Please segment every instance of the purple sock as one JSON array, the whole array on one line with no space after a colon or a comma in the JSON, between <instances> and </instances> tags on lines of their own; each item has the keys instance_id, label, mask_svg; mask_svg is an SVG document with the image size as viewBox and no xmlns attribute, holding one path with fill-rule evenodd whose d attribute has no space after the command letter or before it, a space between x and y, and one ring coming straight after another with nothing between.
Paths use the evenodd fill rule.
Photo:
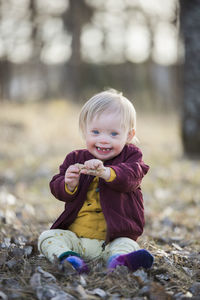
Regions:
<instances>
[{"instance_id":1,"label":"purple sock","mask_svg":"<svg viewBox=\"0 0 200 300\"><path fill-rule=\"evenodd\" d=\"M141 250L131 252L131 253L120 255L115 255L110 258L108 262L108 267L109 269L113 269L121 265L127 266L131 271L135 271L141 267L147 269L151 268L154 259L152 255L146 250L145 249L141 249Z\"/></svg>"},{"instance_id":2,"label":"purple sock","mask_svg":"<svg viewBox=\"0 0 200 300\"><path fill-rule=\"evenodd\" d=\"M69 256L65 258L60 262L63 263L64 261L68 261L79 273L88 273L89 270L87 265L80 257L74 256Z\"/></svg>"}]
</instances>

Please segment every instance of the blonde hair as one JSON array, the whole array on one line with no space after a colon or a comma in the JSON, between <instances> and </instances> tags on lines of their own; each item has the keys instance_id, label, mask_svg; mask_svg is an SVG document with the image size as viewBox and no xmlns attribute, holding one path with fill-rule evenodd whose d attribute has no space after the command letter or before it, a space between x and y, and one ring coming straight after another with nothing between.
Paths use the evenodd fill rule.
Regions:
<instances>
[{"instance_id":1,"label":"blonde hair","mask_svg":"<svg viewBox=\"0 0 200 300\"><path fill-rule=\"evenodd\" d=\"M129 131L133 129L136 131L136 112L134 107L132 103L125 97L120 93L115 90L111 89L111 90L104 91L95 95L86 102L82 108L79 118L79 127L84 137L84 133L87 125L95 116L99 116L106 111L120 113L121 115L121 125L124 129ZM137 139L135 136L134 138L135 142Z\"/></svg>"}]
</instances>

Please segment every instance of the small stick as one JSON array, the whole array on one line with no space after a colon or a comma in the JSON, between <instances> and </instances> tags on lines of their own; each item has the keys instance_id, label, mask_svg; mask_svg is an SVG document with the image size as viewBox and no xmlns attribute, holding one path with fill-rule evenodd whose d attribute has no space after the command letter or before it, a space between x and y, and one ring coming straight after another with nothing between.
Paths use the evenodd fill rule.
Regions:
<instances>
[{"instance_id":1,"label":"small stick","mask_svg":"<svg viewBox=\"0 0 200 300\"><path fill-rule=\"evenodd\" d=\"M79 168L79 172L84 169L90 172L90 173L94 173L95 175L96 172L100 172L105 170L106 168L105 167L101 168L97 168L96 170L92 169L88 169L83 165L85 164L76 163L75 165Z\"/></svg>"}]
</instances>

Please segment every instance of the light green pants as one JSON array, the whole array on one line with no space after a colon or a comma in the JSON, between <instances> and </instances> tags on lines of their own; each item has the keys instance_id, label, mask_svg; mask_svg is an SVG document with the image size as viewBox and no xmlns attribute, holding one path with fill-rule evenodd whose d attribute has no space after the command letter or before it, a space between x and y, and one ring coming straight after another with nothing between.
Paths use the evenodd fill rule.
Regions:
<instances>
[{"instance_id":1,"label":"light green pants","mask_svg":"<svg viewBox=\"0 0 200 300\"><path fill-rule=\"evenodd\" d=\"M46 258L52 262L53 262L56 255L57 259L60 256L65 252L71 251L75 252L85 259L93 259L101 256L104 260L106 262L110 256L117 254L126 254L140 249L139 245L134 240L124 237L117 238L111 242L106 246L104 251L102 246L104 242L104 240L91 239L87 238L78 238L76 234L68 230L53 229L55 230L51 230L45 231L39 236L38 245L39 250Z\"/></svg>"}]
</instances>

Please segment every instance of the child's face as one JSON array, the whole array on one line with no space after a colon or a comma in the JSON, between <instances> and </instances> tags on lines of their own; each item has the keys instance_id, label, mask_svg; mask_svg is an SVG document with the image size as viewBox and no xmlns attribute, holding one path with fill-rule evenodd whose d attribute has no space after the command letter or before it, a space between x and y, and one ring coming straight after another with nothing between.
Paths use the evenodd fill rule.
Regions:
<instances>
[{"instance_id":1,"label":"child's face","mask_svg":"<svg viewBox=\"0 0 200 300\"><path fill-rule=\"evenodd\" d=\"M118 155L122 150L126 143L130 141L133 137L134 133L124 129L121 125L121 117L119 113L111 112L104 112L99 116L95 116L92 121L87 124L85 134L86 144L88 151L92 154L98 159L104 161L112 158Z\"/></svg>"}]
</instances>

